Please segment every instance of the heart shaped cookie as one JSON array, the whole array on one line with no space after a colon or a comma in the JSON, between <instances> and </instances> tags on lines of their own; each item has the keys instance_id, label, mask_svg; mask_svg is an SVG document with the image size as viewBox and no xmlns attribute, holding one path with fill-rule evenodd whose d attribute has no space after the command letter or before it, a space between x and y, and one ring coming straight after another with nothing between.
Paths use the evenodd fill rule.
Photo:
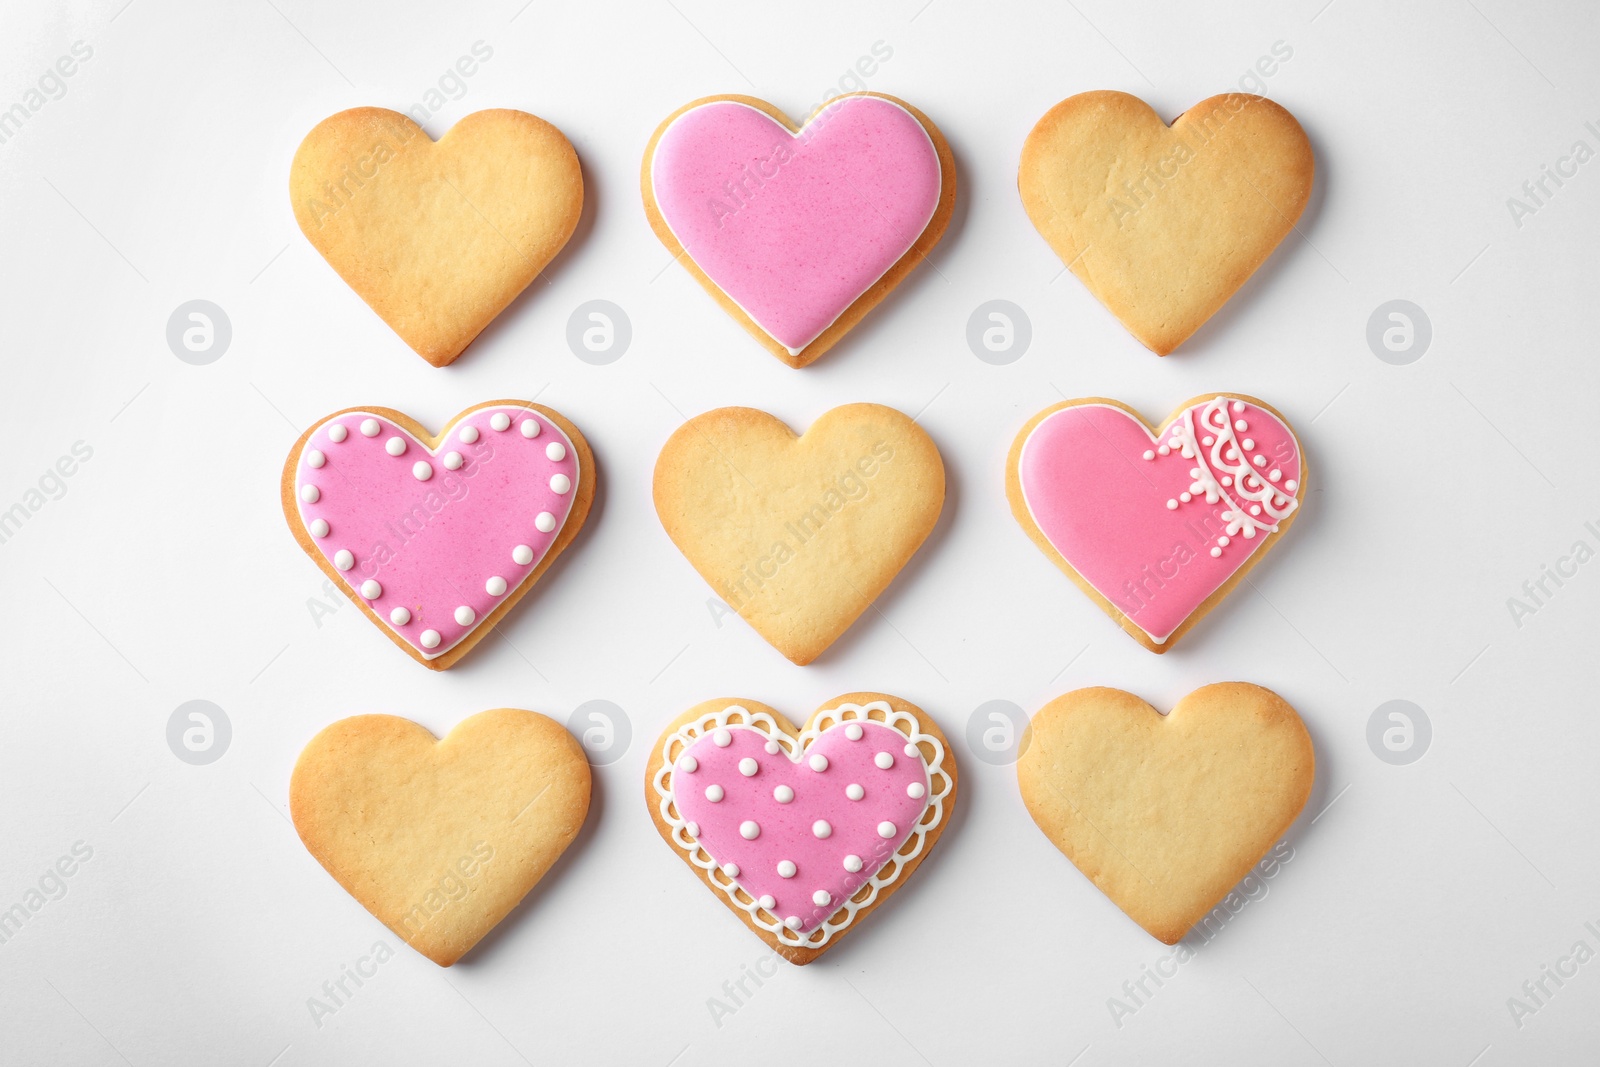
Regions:
<instances>
[{"instance_id":1,"label":"heart shaped cookie","mask_svg":"<svg viewBox=\"0 0 1600 1067\"><path fill-rule=\"evenodd\" d=\"M1315 759L1310 737L1295 710L1270 690L1245 683L1219 683L1194 690L1164 716L1133 694L1110 688L1080 689L1052 700L1032 719L1030 743L1017 762L1023 800L1039 828L1112 902L1157 939L1173 945L1239 882L1302 812L1314 781Z\"/></svg>"},{"instance_id":2,"label":"heart shaped cookie","mask_svg":"<svg viewBox=\"0 0 1600 1067\"><path fill-rule=\"evenodd\" d=\"M800 128L767 102L744 96L708 97L681 108L658 127L644 155L641 182L646 212L658 237L727 311L778 358L795 367L805 366L827 351L915 267L943 235L955 204L954 158L938 129L918 110L895 98L873 93L851 93L826 103Z\"/></svg>"},{"instance_id":3,"label":"heart shaped cookie","mask_svg":"<svg viewBox=\"0 0 1600 1067\"><path fill-rule=\"evenodd\" d=\"M944 736L920 709L893 696L856 692L827 703L799 730L778 712L758 702L723 699L702 703L670 723L657 743L646 770L646 798L659 833L726 905L783 957L796 965L812 962L903 885L936 842L952 814L957 781L955 763Z\"/></svg>"},{"instance_id":4,"label":"heart shaped cookie","mask_svg":"<svg viewBox=\"0 0 1600 1067\"><path fill-rule=\"evenodd\" d=\"M387 715L361 715L325 727L300 753L290 783L290 814L305 847L347 892L409 945L441 966L451 966L522 900L575 838L585 820L590 798L590 770L581 746L558 722L529 710L499 709L467 717L441 741L411 720Z\"/></svg>"},{"instance_id":5,"label":"heart shaped cookie","mask_svg":"<svg viewBox=\"0 0 1600 1067\"><path fill-rule=\"evenodd\" d=\"M1072 399L1043 410L1024 426L1011 447L1007 468L1007 492L1015 518L1038 546L1102 609L1148 650L1164 653L1243 579L1292 524L1305 491L1306 463L1297 438L1281 415L1263 402L1241 394L1210 394L1187 401L1159 430L1151 430L1133 410L1111 399Z\"/></svg>"},{"instance_id":6,"label":"heart shaped cookie","mask_svg":"<svg viewBox=\"0 0 1600 1067\"><path fill-rule=\"evenodd\" d=\"M1315 168L1310 143L1296 119L1276 103L1256 95L1229 93L1203 100L1167 127L1145 102L1124 92L1100 91L1078 94L1056 105L1039 120L1024 144L1018 178L1022 201L1036 228L1084 285L1140 342L1161 356L1174 351L1232 296L1292 229L1308 202Z\"/></svg>"},{"instance_id":7,"label":"heart shaped cookie","mask_svg":"<svg viewBox=\"0 0 1600 1067\"><path fill-rule=\"evenodd\" d=\"M800 665L811 663L871 605L932 531L944 503L944 468L935 444L914 421L891 407L855 403L828 411L800 437L769 413L747 408L720 408L690 419L669 438L657 459L653 487L656 511L670 538L718 595L784 656Z\"/></svg>"},{"instance_id":8,"label":"heart shaped cookie","mask_svg":"<svg viewBox=\"0 0 1600 1067\"><path fill-rule=\"evenodd\" d=\"M435 143L408 116L382 108L364 107L340 112L319 123L300 144L290 168L290 194L296 220L308 240L352 289L418 354L435 366L448 365L545 268L573 234L583 207L583 178L575 151L559 129L531 114L502 108L468 114Z\"/></svg>"},{"instance_id":9,"label":"heart shaped cookie","mask_svg":"<svg viewBox=\"0 0 1600 1067\"><path fill-rule=\"evenodd\" d=\"M594 457L579 430L553 409L521 401L491 401L461 412L436 436L400 412L378 407L345 409L323 419L301 436L289 453L280 482L283 511L296 540L335 584L400 648L432 670L448 669L505 616L575 538L587 518L595 489Z\"/></svg>"}]
</instances>

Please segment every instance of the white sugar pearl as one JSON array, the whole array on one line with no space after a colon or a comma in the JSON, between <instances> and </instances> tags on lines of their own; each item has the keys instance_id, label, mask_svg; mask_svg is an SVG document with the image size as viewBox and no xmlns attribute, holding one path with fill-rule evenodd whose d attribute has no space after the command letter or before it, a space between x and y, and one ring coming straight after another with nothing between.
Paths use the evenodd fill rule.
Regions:
<instances>
[{"instance_id":1,"label":"white sugar pearl","mask_svg":"<svg viewBox=\"0 0 1600 1067\"><path fill-rule=\"evenodd\" d=\"M533 559L533 553L530 547L526 545L516 545L512 551L512 556L513 562L519 565L525 566L531 563Z\"/></svg>"},{"instance_id":2,"label":"white sugar pearl","mask_svg":"<svg viewBox=\"0 0 1600 1067\"><path fill-rule=\"evenodd\" d=\"M678 770L684 773L694 773L698 768L698 763L695 757L686 754L682 756L677 765Z\"/></svg>"},{"instance_id":3,"label":"white sugar pearl","mask_svg":"<svg viewBox=\"0 0 1600 1067\"><path fill-rule=\"evenodd\" d=\"M420 481L426 481L432 478L433 472L431 465L425 461L418 461L414 466L412 472L415 478Z\"/></svg>"},{"instance_id":4,"label":"white sugar pearl","mask_svg":"<svg viewBox=\"0 0 1600 1067\"><path fill-rule=\"evenodd\" d=\"M1230 538L1225 535L1218 537L1218 545L1226 547L1230 542Z\"/></svg>"},{"instance_id":5,"label":"white sugar pearl","mask_svg":"<svg viewBox=\"0 0 1600 1067\"><path fill-rule=\"evenodd\" d=\"M916 782L908 784L906 791L908 796L913 799L922 799L926 793L926 789L922 782Z\"/></svg>"},{"instance_id":6,"label":"white sugar pearl","mask_svg":"<svg viewBox=\"0 0 1600 1067\"><path fill-rule=\"evenodd\" d=\"M1281 480L1282 476L1281 470L1274 468L1269 473L1269 479L1274 482Z\"/></svg>"},{"instance_id":7,"label":"white sugar pearl","mask_svg":"<svg viewBox=\"0 0 1600 1067\"><path fill-rule=\"evenodd\" d=\"M326 461L326 457L321 451L313 449L308 451L305 455L305 461L307 465L313 468L319 468L323 467Z\"/></svg>"},{"instance_id":8,"label":"white sugar pearl","mask_svg":"<svg viewBox=\"0 0 1600 1067\"><path fill-rule=\"evenodd\" d=\"M844 857L843 865L846 870L851 873L857 873L861 871L863 867L863 862L860 857L852 854Z\"/></svg>"},{"instance_id":9,"label":"white sugar pearl","mask_svg":"<svg viewBox=\"0 0 1600 1067\"><path fill-rule=\"evenodd\" d=\"M441 642L441 636L436 630L428 629L423 632L420 636L420 642L424 648L431 649L436 648Z\"/></svg>"},{"instance_id":10,"label":"white sugar pearl","mask_svg":"<svg viewBox=\"0 0 1600 1067\"><path fill-rule=\"evenodd\" d=\"M343 424L334 424L329 427L327 432L329 440L336 444L344 442L348 436L348 430Z\"/></svg>"},{"instance_id":11,"label":"white sugar pearl","mask_svg":"<svg viewBox=\"0 0 1600 1067\"><path fill-rule=\"evenodd\" d=\"M888 839L897 835L897 828L893 822L887 821L883 821L878 824L877 831L881 838Z\"/></svg>"},{"instance_id":12,"label":"white sugar pearl","mask_svg":"<svg viewBox=\"0 0 1600 1067\"><path fill-rule=\"evenodd\" d=\"M566 457L566 450L564 445L560 442L552 441L546 447L546 456L550 461L557 462L564 460Z\"/></svg>"},{"instance_id":13,"label":"white sugar pearl","mask_svg":"<svg viewBox=\"0 0 1600 1067\"><path fill-rule=\"evenodd\" d=\"M1257 445L1252 438L1245 438L1242 443L1244 448L1248 451L1253 451Z\"/></svg>"},{"instance_id":14,"label":"white sugar pearl","mask_svg":"<svg viewBox=\"0 0 1600 1067\"><path fill-rule=\"evenodd\" d=\"M556 520L552 513L548 512L539 512L535 519L535 526L538 531L542 533L551 533L556 527Z\"/></svg>"},{"instance_id":15,"label":"white sugar pearl","mask_svg":"<svg viewBox=\"0 0 1600 1067\"><path fill-rule=\"evenodd\" d=\"M1179 500L1184 503L1188 503L1192 501L1192 495L1188 492L1184 492L1179 495Z\"/></svg>"},{"instance_id":16,"label":"white sugar pearl","mask_svg":"<svg viewBox=\"0 0 1600 1067\"><path fill-rule=\"evenodd\" d=\"M712 737L714 743L717 747L726 748L731 744L732 739L731 732L724 728L718 728L713 732Z\"/></svg>"},{"instance_id":17,"label":"white sugar pearl","mask_svg":"<svg viewBox=\"0 0 1600 1067\"><path fill-rule=\"evenodd\" d=\"M300 494L301 500L306 503L317 503L321 496L320 491L317 486L310 484L301 485Z\"/></svg>"},{"instance_id":18,"label":"white sugar pearl","mask_svg":"<svg viewBox=\"0 0 1600 1067\"><path fill-rule=\"evenodd\" d=\"M759 772L759 765L756 760L750 757L745 757L739 761L738 768L740 774L746 777L753 777Z\"/></svg>"},{"instance_id":19,"label":"white sugar pearl","mask_svg":"<svg viewBox=\"0 0 1600 1067\"><path fill-rule=\"evenodd\" d=\"M770 895L762 895L757 902L761 908L770 910L775 907L776 902L774 897Z\"/></svg>"},{"instance_id":20,"label":"white sugar pearl","mask_svg":"<svg viewBox=\"0 0 1600 1067\"><path fill-rule=\"evenodd\" d=\"M813 835L819 839L827 839L832 835L833 829L830 823L825 820L818 820L813 823L812 830Z\"/></svg>"},{"instance_id":21,"label":"white sugar pearl","mask_svg":"<svg viewBox=\"0 0 1600 1067\"><path fill-rule=\"evenodd\" d=\"M812 897L814 904L821 906L827 905L831 903L831 895L825 890L817 890Z\"/></svg>"},{"instance_id":22,"label":"white sugar pearl","mask_svg":"<svg viewBox=\"0 0 1600 1067\"><path fill-rule=\"evenodd\" d=\"M752 820L747 820L740 824L739 831L742 837L747 840L754 840L759 836L761 831L758 823Z\"/></svg>"},{"instance_id":23,"label":"white sugar pearl","mask_svg":"<svg viewBox=\"0 0 1600 1067\"><path fill-rule=\"evenodd\" d=\"M407 624L411 621L411 614L408 608L401 606L393 609L390 613L389 617L392 624L396 626L403 626Z\"/></svg>"},{"instance_id":24,"label":"white sugar pearl","mask_svg":"<svg viewBox=\"0 0 1600 1067\"><path fill-rule=\"evenodd\" d=\"M852 741L857 741L861 739L863 735L862 727L858 724L852 723L845 727L845 736Z\"/></svg>"},{"instance_id":25,"label":"white sugar pearl","mask_svg":"<svg viewBox=\"0 0 1600 1067\"><path fill-rule=\"evenodd\" d=\"M784 924L789 930L797 931L801 928L802 922L798 916L789 916L784 920Z\"/></svg>"},{"instance_id":26,"label":"white sugar pearl","mask_svg":"<svg viewBox=\"0 0 1600 1067\"><path fill-rule=\"evenodd\" d=\"M1286 489L1291 492L1295 492L1298 487L1298 483L1294 480L1290 479L1284 483Z\"/></svg>"},{"instance_id":27,"label":"white sugar pearl","mask_svg":"<svg viewBox=\"0 0 1600 1067\"><path fill-rule=\"evenodd\" d=\"M780 749L779 743L775 740L769 740L764 745L764 750L769 754L775 755L779 753Z\"/></svg>"},{"instance_id":28,"label":"white sugar pearl","mask_svg":"<svg viewBox=\"0 0 1600 1067\"><path fill-rule=\"evenodd\" d=\"M403 455L407 449L407 442L401 437L396 436L388 439L385 443L385 451L391 456L397 457Z\"/></svg>"},{"instance_id":29,"label":"white sugar pearl","mask_svg":"<svg viewBox=\"0 0 1600 1067\"><path fill-rule=\"evenodd\" d=\"M729 878L737 878L741 872L737 864L729 862L722 865L721 870L724 875Z\"/></svg>"},{"instance_id":30,"label":"white sugar pearl","mask_svg":"<svg viewBox=\"0 0 1600 1067\"><path fill-rule=\"evenodd\" d=\"M537 419L528 418L521 423L519 428L522 435L526 438L531 439L537 437L542 431L542 426Z\"/></svg>"},{"instance_id":31,"label":"white sugar pearl","mask_svg":"<svg viewBox=\"0 0 1600 1067\"><path fill-rule=\"evenodd\" d=\"M1241 413L1244 409L1244 402L1236 400L1232 404L1232 409L1234 413Z\"/></svg>"},{"instance_id":32,"label":"white sugar pearl","mask_svg":"<svg viewBox=\"0 0 1600 1067\"><path fill-rule=\"evenodd\" d=\"M370 601L381 597L382 593L382 586L377 580L369 579L362 583L360 590L361 595L366 599Z\"/></svg>"},{"instance_id":33,"label":"white sugar pearl","mask_svg":"<svg viewBox=\"0 0 1600 1067\"><path fill-rule=\"evenodd\" d=\"M881 769L890 769L894 764L894 759L893 755L887 752L879 752L874 757L874 764Z\"/></svg>"},{"instance_id":34,"label":"white sugar pearl","mask_svg":"<svg viewBox=\"0 0 1600 1067\"><path fill-rule=\"evenodd\" d=\"M335 567L342 572L350 570L354 564L354 559L353 555L349 550L341 549L336 552L333 559Z\"/></svg>"},{"instance_id":35,"label":"white sugar pearl","mask_svg":"<svg viewBox=\"0 0 1600 1067\"><path fill-rule=\"evenodd\" d=\"M1241 419L1235 421L1234 426L1235 430L1242 432L1248 428L1247 422Z\"/></svg>"},{"instance_id":36,"label":"white sugar pearl","mask_svg":"<svg viewBox=\"0 0 1600 1067\"><path fill-rule=\"evenodd\" d=\"M1177 499L1169 499L1166 503L1166 507L1170 510L1176 509L1179 505Z\"/></svg>"},{"instance_id":37,"label":"white sugar pearl","mask_svg":"<svg viewBox=\"0 0 1600 1067\"><path fill-rule=\"evenodd\" d=\"M360 425L360 431L362 435L369 438L376 437L381 431L381 427L377 420L372 418L366 418Z\"/></svg>"},{"instance_id":38,"label":"white sugar pearl","mask_svg":"<svg viewBox=\"0 0 1600 1067\"><path fill-rule=\"evenodd\" d=\"M442 463L447 470L455 471L460 469L464 463L464 459L460 453L455 451L451 451L446 453L442 459Z\"/></svg>"},{"instance_id":39,"label":"white sugar pearl","mask_svg":"<svg viewBox=\"0 0 1600 1067\"><path fill-rule=\"evenodd\" d=\"M319 538L326 537L330 531L330 526L326 520L319 518L312 521L309 526L309 530L314 537Z\"/></svg>"},{"instance_id":40,"label":"white sugar pearl","mask_svg":"<svg viewBox=\"0 0 1600 1067\"><path fill-rule=\"evenodd\" d=\"M1258 454L1252 458L1254 463L1257 467L1264 467L1267 463L1266 457Z\"/></svg>"},{"instance_id":41,"label":"white sugar pearl","mask_svg":"<svg viewBox=\"0 0 1600 1067\"><path fill-rule=\"evenodd\" d=\"M499 597L505 593L507 589L507 584L505 578L498 576L492 576L485 582L485 591L491 596Z\"/></svg>"},{"instance_id":42,"label":"white sugar pearl","mask_svg":"<svg viewBox=\"0 0 1600 1067\"><path fill-rule=\"evenodd\" d=\"M480 435L477 428L469 425L460 430L459 437L462 442L470 445L477 442Z\"/></svg>"},{"instance_id":43,"label":"white sugar pearl","mask_svg":"<svg viewBox=\"0 0 1600 1067\"><path fill-rule=\"evenodd\" d=\"M570 491L571 487L570 479L564 474L559 473L551 477L549 484L550 489L558 495L563 495Z\"/></svg>"},{"instance_id":44,"label":"white sugar pearl","mask_svg":"<svg viewBox=\"0 0 1600 1067\"><path fill-rule=\"evenodd\" d=\"M1147 450L1142 453L1142 458L1147 461L1153 460L1156 458L1154 450Z\"/></svg>"},{"instance_id":45,"label":"white sugar pearl","mask_svg":"<svg viewBox=\"0 0 1600 1067\"><path fill-rule=\"evenodd\" d=\"M848 799L852 801L860 801L864 796L864 789L859 783L851 783L846 788L845 793Z\"/></svg>"},{"instance_id":46,"label":"white sugar pearl","mask_svg":"<svg viewBox=\"0 0 1600 1067\"><path fill-rule=\"evenodd\" d=\"M704 793L705 797L709 802L716 803L721 802L725 796L725 792L722 786L716 784L712 784L706 788Z\"/></svg>"},{"instance_id":47,"label":"white sugar pearl","mask_svg":"<svg viewBox=\"0 0 1600 1067\"><path fill-rule=\"evenodd\" d=\"M685 832L691 837L698 837L700 832L700 828L698 823L693 821L685 822Z\"/></svg>"},{"instance_id":48,"label":"white sugar pearl","mask_svg":"<svg viewBox=\"0 0 1600 1067\"><path fill-rule=\"evenodd\" d=\"M915 744L911 743L907 743L903 749L904 754L910 758L920 758L921 754L919 747Z\"/></svg>"},{"instance_id":49,"label":"white sugar pearl","mask_svg":"<svg viewBox=\"0 0 1600 1067\"><path fill-rule=\"evenodd\" d=\"M786 785L780 785L774 789L774 799L781 804L787 804L793 801L795 795L793 789Z\"/></svg>"},{"instance_id":50,"label":"white sugar pearl","mask_svg":"<svg viewBox=\"0 0 1600 1067\"><path fill-rule=\"evenodd\" d=\"M505 431L510 425L510 418L505 412L497 412L491 416L489 421L491 428L496 431Z\"/></svg>"},{"instance_id":51,"label":"white sugar pearl","mask_svg":"<svg viewBox=\"0 0 1600 1067\"><path fill-rule=\"evenodd\" d=\"M462 605L456 608L453 616L457 624L463 626L468 626L473 624L476 619L476 615L474 611L470 606Z\"/></svg>"},{"instance_id":52,"label":"white sugar pearl","mask_svg":"<svg viewBox=\"0 0 1600 1067\"><path fill-rule=\"evenodd\" d=\"M823 772L827 770L829 763L825 755L818 753L813 755L808 759L808 764L813 771L818 772Z\"/></svg>"},{"instance_id":53,"label":"white sugar pearl","mask_svg":"<svg viewBox=\"0 0 1600 1067\"><path fill-rule=\"evenodd\" d=\"M1210 555L1214 558L1220 558L1222 552L1220 547L1213 547L1210 551Z\"/></svg>"},{"instance_id":54,"label":"white sugar pearl","mask_svg":"<svg viewBox=\"0 0 1600 1067\"><path fill-rule=\"evenodd\" d=\"M787 879L794 877L797 872L797 868L795 863L789 860L782 860L777 864L776 871L780 877Z\"/></svg>"}]
</instances>

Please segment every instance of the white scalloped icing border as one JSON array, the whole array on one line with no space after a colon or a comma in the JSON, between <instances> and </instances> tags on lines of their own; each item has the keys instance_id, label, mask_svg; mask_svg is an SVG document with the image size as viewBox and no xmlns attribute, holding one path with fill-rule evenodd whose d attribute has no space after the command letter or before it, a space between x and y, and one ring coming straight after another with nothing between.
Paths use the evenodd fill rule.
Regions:
<instances>
[{"instance_id":1,"label":"white scalloped icing border","mask_svg":"<svg viewBox=\"0 0 1600 1067\"><path fill-rule=\"evenodd\" d=\"M783 945L799 948L821 948L853 922L857 912L876 901L881 890L897 881L906 863L922 854L926 834L944 821L944 802L955 784L944 768L945 748L938 738L924 733L916 715L896 710L883 700L860 705L847 703L819 712L797 738L781 730L771 715L731 704L719 711L707 713L675 730L662 742L662 764L653 779L662 819L672 828L671 840L695 866L707 872L708 879L759 927L776 936ZM922 757L930 782L928 800L910 836L830 918L804 935L789 929L782 920L764 909L734 880L723 875L717 862L685 830L686 823L675 810L671 779L679 754L697 739L717 728L733 725L751 728L780 745L792 762L827 730L852 721L872 721L906 735L911 744L932 746L933 759ZM871 712L881 712L884 718L874 718Z\"/></svg>"}]
</instances>

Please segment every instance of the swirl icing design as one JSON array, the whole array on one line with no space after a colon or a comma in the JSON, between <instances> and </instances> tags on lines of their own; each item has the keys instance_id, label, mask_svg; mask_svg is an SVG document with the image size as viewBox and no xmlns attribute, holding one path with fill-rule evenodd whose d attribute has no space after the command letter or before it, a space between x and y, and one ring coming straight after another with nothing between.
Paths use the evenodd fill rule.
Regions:
<instances>
[{"instance_id":1,"label":"swirl icing design","mask_svg":"<svg viewBox=\"0 0 1600 1067\"><path fill-rule=\"evenodd\" d=\"M672 827L672 841L759 925L788 945L819 948L852 922L858 910L875 900L881 888L897 880L902 865L922 852L924 834L938 824L953 783L943 768L945 753L939 740L922 732L915 717L880 701L864 705L846 704L819 714L797 739L781 731L770 716L733 705L689 723L666 738L655 783L661 817Z\"/></svg>"},{"instance_id":2,"label":"swirl icing design","mask_svg":"<svg viewBox=\"0 0 1600 1067\"><path fill-rule=\"evenodd\" d=\"M379 621L428 660L444 655L471 633L538 569L566 522L582 474L573 442L557 424L531 408L511 405L475 409L453 425L435 450L381 414L346 411L317 425L301 448L294 477L299 516L318 553L338 571L340 581L371 607Z\"/></svg>"},{"instance_id":3,"label":"swirl icing design","mask_svg":"<svg viewBox=\"0 0 1600 1067\"><path fill-rule=\"evenodd\" d=\"M849 95L821 110L796 134L758 108L731 100L716 100L681 113L659 137L649 166L651 190L661 217L699 268L768 335L795 356L821 335L911 249L935 215L943 188L937 147L917 118L899 104L874 96Z\"/></svg>"},{"instance_id":4,"label":"swirl icing design","mask_svg":"<svg viewBox=\"0 0 1600 1067\"><path fill-rule=\"evenodd\" d=\"M1302 466L1299 444L1289 427L1271 412L1245 401L1220 395L1186 408L1157 436L1126 411L1110 404L1086 403L1063 407L1041 420L1026 438L1018 465L1018 477L1030 515L1043 534L1079 575L1159 645L1226 583L1297 508Z\"/></svg>"}]
</instances>

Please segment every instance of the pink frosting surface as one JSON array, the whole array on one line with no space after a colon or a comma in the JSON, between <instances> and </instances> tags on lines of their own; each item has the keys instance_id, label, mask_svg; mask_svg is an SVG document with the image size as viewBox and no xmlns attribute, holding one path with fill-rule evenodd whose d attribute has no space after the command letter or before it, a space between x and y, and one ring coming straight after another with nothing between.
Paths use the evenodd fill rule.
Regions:
<instances>
[{"instance_id":1,"label":"pink frosting surface","mask_svg":"<svg viewBox=\"0 0 1600 1067\"><path fill-rule=\"evenodd\" d=\"M716 746L714 732L698 739L681 754L671 780L678 814L697 827L696 840L718 864L734 863L740 870L734 881L756 900L768 894L776 901L769 911L781 920L798 917L805 932L824 922L886 863L908 838L929 802L930 777L923 758L905 755L906 736L879 723L861 722L862 738L850 741L843 723L826 729L793 761L783 752L767 753L765 734L748 726L728 725L729 746ZM760 836L746 840L740 827L749 820L757 824ZM793 790L793 800L781 804L774 795L780 785ZM738 767L743 759L754 759L757 773L747 777ZM829 761L826 770L814 771L809 760L819 753ZM846 869L845 857L854 855L863 861L858 873ZM873 762L879 753L888 753L894 763L885 770ZM831 835L819 838L813 828L820 819L829 825ZM852 783L862 786L862 799L850 800L846 791ZM708 800L707 789L719 785L724 793L719 801ZM796 866L791 878L778 873L783 860ZM829 893L829 902L821 905L813 899L818 889ZM923 796L913 799L906 788L920 782ZM878 829L887 821L895 832L884 838ZM693 759L697 769L687 773L683 754Z\"/></svg>"},{"instance_id":2,"label":"pink frosting surface","mask_svg":"<svg viewBox=\"0 0 1600 1067\"><path fill-rule=\"evenodd\" d=\"M340 550L350 551L354 563L341 577L357 592L369 578L380 583L381 593L367 601L384 623L429 659L443 654L471 632L535 570L564 526L580 479L576 453L564 431L539 413L518 405L475 410L451 428L436 454L391 420L369 413L345 413L316 427L298 457L296 476L300 515L319 552L335 565ZM385 446L396 437L406 444L400 456L390 455ZM461 605L471 609L474 620L463 625L454 616ZM507 589L496 596L487 590L491 578L502 578ZM435 648L425 647L421 636L430 629L441 637ZM509 419L507 430L495 430L490 421L499 412ZM390 621L395 608L404 608L411 617L401 625ZM367 419L377 422L380 431L370 438L360 431ZM443 461L453 452L461 457L461 466L452 472ZM524 564L512 558L518 545L532 553ZM561 474L571 485L558 493L550 483ZM413 468L425 462L432 474L420 481ZM531 419L540 432L529 439L521 428ZM315 485L318 499L308 503L301 489ZM337 443L329 433L336 425L345 428L344 440ZM538 530L539 514L548 514L549 531ZM318 519L329 525L325 536L315 536ZM462 439L469 427L479 435L474 443ZM325 458L321 467L311 466L314 451ZM564 454L558 461L549 457L552 444Z\"/></svg>"},{"instance_id":3,"label":"pink frosting surface","mask_svg":"<svg viewBox=\"0 0 1600 1067\"><path fill-rule=\"evenodd\" d=\"M773 338L795 354L815 339L910 249L932 218L941 196L941 170L936 148L917 119L895 103L869 96L847 96L819 113L796 135L762 111L734 101L716 101L690 110L674 120L657 142L651 165L651 181L658 210L688 254L713 281Z\"/></svg>"},{"instance_id":4,"label":"pink frosting surface","mask_svg":"<svg viewBox=\"0 0 1600 1067\"><path fill-rule=\"evenodd\" d=\"M1064 407L1042 420L1026 439L1019 464L1019 478L1029 512L1049 541L1083 578L1156 641L1163 641L1258 550L1268 533L1260 528L1228 534L1230 500L1257 522L1271 526L1276 521L1266 503L1254 503L1246 494L1264 495L1283 514L1301 475L1300 451L1292 432L1276 416L1254 405L1224 398L1225 429L1217 431L1216 399L1193 405L1156 439L1139 420L1119 408L1099 404ZM1213 502L1195 490L1196 470L1210 473L1225 495ZM1198 439L1197 455L1186 459L1174 437L1192 425ZM1225 450L1227 434L1232 434L1235 459L1231 464ZM1256 473L1239 476L1240 461Z\"/></svg>"}]
</instances>

